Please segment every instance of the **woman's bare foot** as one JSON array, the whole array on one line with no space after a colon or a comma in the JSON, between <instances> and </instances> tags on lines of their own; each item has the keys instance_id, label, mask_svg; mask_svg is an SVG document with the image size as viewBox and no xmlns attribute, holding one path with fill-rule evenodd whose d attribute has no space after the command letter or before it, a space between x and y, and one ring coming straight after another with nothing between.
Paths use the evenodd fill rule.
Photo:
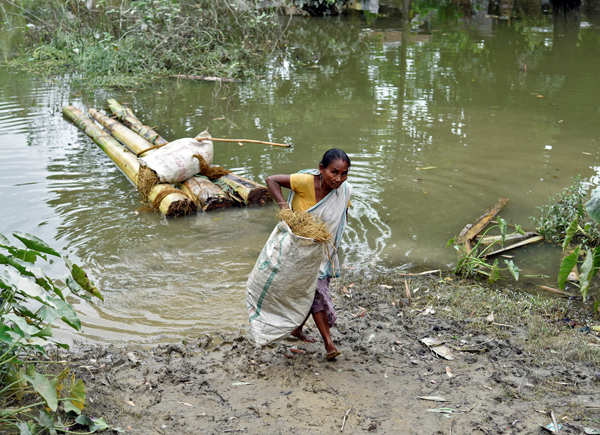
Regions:
<instances>
[{"instance_id":1,"label":"woman's bare foot","mask_svg":"<svg viewBox=\"0 0 600 435\"><path fill-rule=\"evenodd\" d=\"M305 342L312 343L316 342L316 340L315 339L304 334L302 330L302 327L298 327L291 332L291 335Z\"/></svg>"}]
</instances>

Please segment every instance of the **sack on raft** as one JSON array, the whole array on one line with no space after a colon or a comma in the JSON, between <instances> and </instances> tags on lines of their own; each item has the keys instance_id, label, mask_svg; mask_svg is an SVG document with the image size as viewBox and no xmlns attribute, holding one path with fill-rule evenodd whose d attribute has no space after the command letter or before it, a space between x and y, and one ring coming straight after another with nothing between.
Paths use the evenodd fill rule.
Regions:
<instances>
[{"instance_id":1,"label":"sack on raft","mask_svg":"<svg viewBox=\"0 0 600 435\"><path fill-rule=\"evenodd\" d=\"M145 156L139 159L141 164L153 170L157 175L160 182L167 183L176 183L184 181L200 172L200 163L199 159L193 156L200 154L209 165L212 163L214 153L213 142L210 140L202 140L200 141L195 138L183 138L171 142L164 146L155 150L151 151ZM199 135L198 139L202 139Z\"/></svg>"},{"instance_id":2,"label":"sack on raft","mask_svg":"<svg viewBox=\"0 0 600 435\"><path fill-rule=\"evenodd\" d=\"M285 222L279 222L271 234L261 252L247 281L246 302L249 314L250 332L256 344L262 346L285 336L301 324L309 313L314 299L320 265L324 255L324 246L312 239L295 235Z\"/></svg>"}]
</instances>

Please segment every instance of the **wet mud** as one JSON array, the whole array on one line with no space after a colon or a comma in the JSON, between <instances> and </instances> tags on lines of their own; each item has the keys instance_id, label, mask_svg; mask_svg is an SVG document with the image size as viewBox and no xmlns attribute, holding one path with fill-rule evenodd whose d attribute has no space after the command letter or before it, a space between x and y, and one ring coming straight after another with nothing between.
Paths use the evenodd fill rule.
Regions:
<instances>
[{"instance_id":1,"label":"wet mud","mask_svg":"<svg viewBox=\"0 0 600 435\"><path fill-rule=\"evenodd\" d=\"M87 385L87 414L101 417L130 434L261 433L338 433L384 433L427 434L504 433L508 434L547 433L541 426L552 422L551 410L561 427L561 433L583 434L586 427L600 427L600 367L590 362L565 360L556 349L527 350L526 318L521 325L498 326L499 333L480 329L468 318L454 319L447 315L448 307L431 305L431 298L421 301L415 294L408 299L404 279L382 283L364 281L352 284L347 280L335 284L334 299L338 313L338 322L332 336L343 355L333 362L325 361L322 342L306 343L289 339L258 350L245 335L203 336L181 343L150 348L83 346L67 355L71 366ZM412 289L443 291L438 278L421 278L411 281ZM425 337L434 338L445 347L447 359L421 341ZM307 331L316 338L317 332L314 326Z\"/></svg>"}]
</instances>

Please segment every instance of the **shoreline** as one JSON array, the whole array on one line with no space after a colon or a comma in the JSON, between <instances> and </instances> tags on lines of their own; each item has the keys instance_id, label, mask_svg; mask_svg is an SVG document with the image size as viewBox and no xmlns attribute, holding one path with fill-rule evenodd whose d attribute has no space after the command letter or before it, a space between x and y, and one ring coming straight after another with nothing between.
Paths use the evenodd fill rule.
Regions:
<instances>
[{"instance_id":1,"label":"shoreline","mask_svg":"<svg viewBox=\"0 0 600 435\"><path fill-rule=\"evenodd\" d=\"M322 342L308 343L287 339L258 350L244 334L211 334L176 343L143 348L130 344L122 346L82 345L70 352L58 352L57 358L66 359L76 375L83 378L88 394L86 414L104 418L112 427L119 427L126 433L330 433L340 431L343 423L345 433L538 433L540 426L551 422L551 410L565 433L581 433L584 427L600 428L600 403L596 393L600 386L600 336L588 327L599 322L567 300L491 288L450 276L433 277L408 277L390 274L363 280L346 279L335 283L332 294L339 318L332 335L343 355L335 362L325 362ZM423 338L438 339L441 348L422 343ZM307 332L317 339L318 332L309 319Z\"/></svg>"}]
</instances>

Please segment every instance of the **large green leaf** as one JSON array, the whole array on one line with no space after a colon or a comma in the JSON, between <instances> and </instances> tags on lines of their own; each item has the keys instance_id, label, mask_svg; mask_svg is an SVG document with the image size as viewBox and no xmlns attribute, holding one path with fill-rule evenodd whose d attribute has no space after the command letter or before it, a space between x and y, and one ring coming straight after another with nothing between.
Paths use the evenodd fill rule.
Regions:
<instances>
[{"instance_id":1,"label":"large green leaf","mask_svg":"<svg viewBox=\"0 0 600 435\"><path fill-rule=\"evenodd\" d=\"M0 246L4 247L8 247L11 243L10 242L4 235L0 233Z\"/></svg>"},{"instance_id":2,"label":"large green leaf","mask_svg":"<svg viewBox=\"0 0 600 435\"><path fill-rule=\"evenodd\" d=\"M512 260L504 260L504 261L507 266L509 271L515 280L515 281L519 281L519 277L520 269L514 263Z\"/></svg>"},{"instance_id":3,"label":"large green leaf","mask_svg":"<svg viewBox=\"0 0 600 435\"><path fill-rule=\"evenodd\" d=\"M32 264L36 262L38 256L39 256L45 259L44 255L36 251L27 249L20 249L12 247L9 247L7 250L13 255L18 258L24 261Z\"/></svg>"},{"instance_id":4,"label":"large green leaf","mask_svg":"<svg viewBox=\"0 0 600 435\"><path fill-rule=\"evenodd\" d=\"M77 423L84 426L88 427L90 432L93 432L105 430L109 428L108 424L101 418L91 418L83 414L82 414L74 421Z\"/></svg>"},{"instance_id":5,"label":"large green leaf","mask_svg":"<svg viewBox=\"0 0 600 435\"><path fill-rule=\"evenodd\" d=\"M5 318L3 319L12 321L25 336L31 336L35 335L40 332L40 328L39 328L34 325L29 324L24 318L17 315L18 314L11 313L3 317Z\"/></svg>"},{"instance_id":6,"label":"large green leaf","mask_svg":"<svg viewBox=\"0 0 600 435\"><path fill-rule=\"evenodd\" d=\"M22 264L22 260L20 260L11 255L8 256L0 253L0 264L10 265L19 271L22 275L31 276L36 276L32 272L28 270L26 266Z\"/></svg>"},{"instance_id":7,"label":"large green leaf","mask_svg":"<svg viewBox=\"0 0 600 435\"><path fill-rule=\"evenodd\" d=\"M57 410L58 400L56 389L56 379L50 379L42 374L31 370L32 373L24 374L23 378L30 383L36 392L45 400L47 405L53 412Z\"/></svg>"},{"instance_id":8,"label":"large green leaf","mask_svg":"<svg viewBox=\"0 0 600 435\"><path fill-rule=\"evenodd\" d=\"M52 301L59 315L65 323L77 330L81 330L81 324L79 319L76 313L70 304L59 299L54 298Z\"/></svg>"},{"instance_id":9,"label":"large green leaf","mask_svg":"<svg viewBox=\"0 0 600 435\"><path fill-rule=\"evenodd\" d=\"M583 263L581 267L580 282L580 291L582 295L583 300L586 301L589 287L593 278L597 271L594 267L594 256L591 250L587 248L586 252L586 256Z\"/></svg>"},{"instance_id":10,"label":"large green leaf","mask_svg":"<svg viewBox=\"0 0 600 435\"><path fill-rule=\"evenodd\" d=\"M12 335L8 332L13 330L5 324L0 324L0 342L6 343L10 345L11 344L13 344L14 340Z\"/></svg>"},{"instance_id":11,"label":"large green leaf","mask_svg":"<svg viewBox=\"0 0 600 435\"><path fill-rule=\"evenodd\" d=\"M85 389L85 385L81 379L77 379L76 381L72 382L70 390L70 395L72 404L80 411L84 408L85 404L86 394Z\"/></svg>"},{"instance_id":12,"label":"large green leaf","mask_svg":"<svg viewBox=\"0 0 600 435\"><path fill-rule=\"evenodd\" d=\"M593 190L589 201L585 203L585 209L592 219L598 223L600 223L600 187Z\"/></svg>"},{"instance_id":13,"label":"large green leaf","mask_svg":"<svg viewBox=\"0 0 600 435\"><path fill-rule=\"evenodd\" d=\"M60 258L60 254L52 248L42 240L30 234L18 232L14 232L13 236L20 240L27 248L52 255Z\"/></svg>"},{"instance_id":14,"label":"large green leaf","mask_svg":"<svg viewBox=\"0 0 600 435\"><path fill-rule=\"evenodd\" d=\"M103 301L103 297L97 288L92 284L87 275L85 271L75 264L73 264L71 270L71 274L74 280L86 291L97 297Z\"/></svg>"},{"instance_id":15,"label":"large green leaf","mask_svg":"<svg viewBox=\"0 0 600 435\"><path fill-rule=\"evenodd\" d=\"M572 239L576 233L578 228L578 221L580 220L576 216L570 224L566 231L565 238L563 242L562 246L563 252L567 248Z\"/></svg>"},{"instance_id":16,"label":"large green leaf","mask_svg":"<svg viewBox=\"0 0 600 435\"><path fill-rule=\"evenodd\" d=\"M564 289L567 279L574 266L576 265L578 260L580 249L578 245L575 250L569 255L564 257L561 263L558 275L558 285L560 289Z\"/></svg>"},{"instance_id":17,"label":"large green leaf","mask_svg":"<svg viewBox=\"0 0 600 435\"><path fill-rule=\"evenodd\" d=\"M31 435L33 434L32 430L35 431L35 427L32 427L29 425L33 423L29 422L26 422L22 421L18 423L17 422L17 427L19 430L19 435Z\"/></svg>"}]
</instances>

